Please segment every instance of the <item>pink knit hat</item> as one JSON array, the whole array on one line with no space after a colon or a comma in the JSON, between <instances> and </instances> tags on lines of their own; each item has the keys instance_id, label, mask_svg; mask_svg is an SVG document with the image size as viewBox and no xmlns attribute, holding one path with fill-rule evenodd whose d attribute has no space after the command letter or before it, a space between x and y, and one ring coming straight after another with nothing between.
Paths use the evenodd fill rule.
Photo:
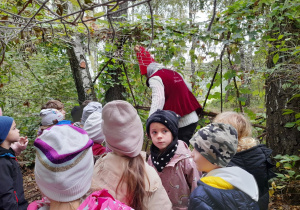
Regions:
<instances>
[{"instance_id":1,"label":"pink knit hat","mask_svg":"<svg viewBox=\"0 0 300 210\"><path fill-rule=\"evenodd\" d=\"M103 132L105 136L107 147L113 151L130 157L135 157L140 154L142 148L144 135L142 122L135 108L129 103L125 101L120 100L116 100L106 104L103 109L102 114L102 120L103 118L102 126Z\"/></svg>"},{"instance_id":2,"label":"pink knit hat","mask_svg":"<svg viewBox=\"0 0 300 210\"><path fill-rule=\"evenodd\" d=\"M34 145L36 149L35 170L35 178L38 186L44 195L53 200L61 202L67 202L77 200L87 193L90 187L94 164L92 150L93 141L89 139L88 135L84 130L74 126L65 124L66 125L55 125L45 130L42 135L35 140Z\"/></svg>"},{"instance_id":3,"label":"pink knit hat","mask_svg":"<svg viewBox=\"0 0 300 210\"><path fill-rule=\"evenodd\" d=\"M143 75L147 74L147 68L149 64L155 62L155 61L150 54L144 47L140 46L140 50L136 52L137 57L139 64L141 75Z\"/></svg>"}]
</instances>

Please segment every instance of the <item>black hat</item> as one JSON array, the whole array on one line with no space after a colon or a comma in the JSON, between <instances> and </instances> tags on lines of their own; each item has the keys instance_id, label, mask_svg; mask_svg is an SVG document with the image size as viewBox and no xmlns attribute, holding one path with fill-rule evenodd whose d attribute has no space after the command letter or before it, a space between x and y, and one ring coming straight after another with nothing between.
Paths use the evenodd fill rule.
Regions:
<instances>
[{"instance_id":1,"label":"black hat","mask_svg":"<svg viewBox=\"0 0 300 210\"><path fill-rule=\"evenodd\" d=\"M174 112L169 110L161 110L159 109L153 113L147 120L146 125L146 131L148 136L150 137L150 127L151 123L156 122L160 123L166 126L171 132L173 136L173 140L174 139L178 137L178 122L180 118L180 116Z\"/></svg>"}]
</instances>

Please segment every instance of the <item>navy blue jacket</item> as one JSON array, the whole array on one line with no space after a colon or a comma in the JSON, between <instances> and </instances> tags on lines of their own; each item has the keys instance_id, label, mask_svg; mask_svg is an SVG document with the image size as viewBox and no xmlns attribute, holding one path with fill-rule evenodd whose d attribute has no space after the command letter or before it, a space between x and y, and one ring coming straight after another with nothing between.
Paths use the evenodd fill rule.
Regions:
<instances>
[{"instance_id":1,"label":"navy blue jacket","mask_svg":"<svg viewBox=\"0 0 300 210\"><path fill-rule=\"evenodd\" d=\"M25 200L23 186L23 180L20 168L15 156L14 152L11 148L8 150L0 146L0 210L26 210L28 205L27 201Z\"/></svg>"},{"instance_id":2,"label":"navy blue jacket","mask_svg":"<svg viewBox=\"0 0 300 210\"><path fill-rule=\"evenodd\" d=\"M245 170L254 176L258 186L259 190L259 198L258 203L261 210L267 210L269 201L269 187L268 180L276 176L270 169L275 166L271 162L270 157L272 150L266 147L266 146L262 144L251 148L237 153L235 155L231 161L228 166L237 166Z\"/></svg>"},{"instance_id":3,"label":"navy blue jacket","mask_svg":"<svg viewBox=\"0 0 300 210\"><path fill-rule=\"evenodd\" d=\"M240 190L234 189L227 190L215 188L206 184L201 181L198 181L198 187L191 193L190 197L190 201L189 205L188 210L259 210L258 203L252 200L250 196Z\"/></svg>"}]
</instances>

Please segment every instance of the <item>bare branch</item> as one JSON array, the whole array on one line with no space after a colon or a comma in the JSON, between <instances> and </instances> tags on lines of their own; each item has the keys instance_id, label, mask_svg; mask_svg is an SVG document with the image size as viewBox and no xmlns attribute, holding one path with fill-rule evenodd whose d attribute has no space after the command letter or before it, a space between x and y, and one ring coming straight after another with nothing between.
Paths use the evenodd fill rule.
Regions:
<instances>
[{"instance_id":1,"label":"bare branch","mask_svg":"<svg viewBox=\"0 0 300 210\"><path fill-rule=\"evenodd\" d=\"M151 22L152 32L150 42L147 50L151 47L154 37L154 26L153 13L152 8L149 0L147 3L148 4L151 16Z\"/></svg>"},{"instance_id":2,"label":"bare branch","mask_svg":"<svg viewBox=\"0 0 300 210\"><path fill-rule=\"evenodd\" d=\"M102 68L101 70L94 79L93 81L93 85L95 83L97 79L101 74L102 72L107 66L113 58L110 58Z\"/></svg>"},{"instance_id":3,"label":"bare branch","mask_svg":"<svg viewBox=\"0 0 300 210\"><path fill-rule=\"evenodd\" d=\"M21 10L18 12L18 15L20 15L26 8L29 4L30 3L32 3L32 0L28 0Z\"/></svg>"},{"instance_id":4,"label":"bare branch","mask_svg":"<svg viewBox=\"0 0 300 210\"><path fill-rule=\"evenodd\" d=\"M126 67L123 61L122 64L122 65L126 76L130 91L134 102L135 106L137 106L135 98L132 90L131 85L129 81L129 80Z\"/></svg>"},{"instance_id":5,"label":"bare branch","mask_svg":"<svg viewBox=\"0 0 300 210\"><path fill-rule=\"evenodd\" d=\"M213 87L213 84L219 68L220 64L218 64L218 66L216 68L215 72L211 81L210 87L207 93L203 106L203 110L204 110L206 103L212 87ZM221 61L226 47L228 46L226 45L224 45L224 46L221 53L220 58Z\"/></svg>"},{"instance_id":6,"label":"bare branch","mask_svg":"<svg viewBox=\"0 0 300 210\"><path fill-rule=\"evenodd\" d=\"M25 30L30 23L39 12L49 0L45 0L45 2L43 4L38 10L30 19L25 26L20 32L20 33Z\"/></svg>"},{"instance_id":7,"label":"bare branch","mask_svg":"<svg viewBox=\"0 0 300 210\"><path fill-rule=\"evenodd\" d=\"M236 91L236 93L238 100L240 111L242 113L244 113L242 105L240 99L239 101L240 96L239 91L236 80L236 79L235 75L233 78L234 84ZM227 50L228 58L231 69L234 69L233 66L232 62L230 58L230 54L229 49L228 47Z\"/></svg>"},{"instance_id":8,"label":"bare branch","mask_svg":"<svg viewBox=\"0 0 300 210\"><path fill-rule=\"evenodd\" d=\"M216 0L214 0L214 6L213 11L213 15L208 28L207 31L210 31L211 29L211 27L213 23L215 17L216 11Z\"/></svg>"}]
</instances>

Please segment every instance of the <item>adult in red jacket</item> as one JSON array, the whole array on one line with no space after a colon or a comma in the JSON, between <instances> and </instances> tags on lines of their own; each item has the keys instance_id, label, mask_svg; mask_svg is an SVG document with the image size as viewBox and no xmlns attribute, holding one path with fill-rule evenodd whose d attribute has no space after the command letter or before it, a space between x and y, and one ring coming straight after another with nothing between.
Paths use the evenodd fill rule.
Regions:
<instances>
[{"instance_id":1,"label":"adult in red jacket","mask_svg":"<svg viewBox=\"0 0 300 210\"><path fill-rule=\"evenodd\" d=\"M180 74L175 71L165 68L162 64L156 63L154 59L151 57L150 53L140 46L136 46L135 49L139 63L140 69L141 74L147 76L147 86L152 89L152 101L149 116L153 113L158 109L165 110L170 110L181 116L179 123L178 139L182 140L189 145L189 141L194 133L197 126L198 120L198 116L202 110L201 106L191 91L192 91L191 87L183 78Z\"/></svg>"}]
</instances>

